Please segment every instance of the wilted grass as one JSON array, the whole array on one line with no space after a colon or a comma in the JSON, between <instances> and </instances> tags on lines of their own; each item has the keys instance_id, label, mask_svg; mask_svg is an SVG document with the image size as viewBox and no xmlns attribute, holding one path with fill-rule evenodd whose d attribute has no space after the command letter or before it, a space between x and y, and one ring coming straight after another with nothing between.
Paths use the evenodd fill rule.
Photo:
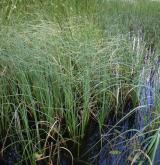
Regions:
<instances>
[{"instance_id":1,"label":"wilted grass","mask_svg":"<svg viewBox=\"0 0 160 165\"><path fill-rule=\"evenodd\" d=\"M82 145L90 119L92 118L99 124L99 132L103 133L105 122L110 111L114 111L115 114L123 113L123 108L128 98L131 98L136 110L140 101L139 91L140 86L145 84L140 84L140 76L143 68L148 69L152 68L159 54L159 2L140 1L133 3L128 2L88 0L80 1L74 0L68 1L52 1L36 2L32 0L28 1L4 1L2 0L0 4L1 8L0 29L0 102L1 106L0 117L0 129L2 156L7 149L14 146L22 157L20 161L35 164L37 160L45 160L50 163L55 163L60 164L61 153L65 151L69 155L69 159L79 159ZM159 142L158 129L151 139L151 145L156 147L151 147L144 151L147 154L152 155L150 159L154 158L156 148ZM156 49L156 53L151 59L149 65L144 63L145 53L152 47ZM159 97L158 90L154 90L155 94L156 113L158 113L158 104ZM134 162L137 155L135 155Z\"/></svg>"}]
</instances>

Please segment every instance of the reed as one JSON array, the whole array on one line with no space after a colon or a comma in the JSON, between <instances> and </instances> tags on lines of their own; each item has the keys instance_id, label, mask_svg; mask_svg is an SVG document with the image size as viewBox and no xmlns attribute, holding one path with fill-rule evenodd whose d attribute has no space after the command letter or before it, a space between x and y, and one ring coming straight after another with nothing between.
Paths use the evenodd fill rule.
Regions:
<instances>
[{"instance_id":1,"label":"reed","mask_svg":"<svg viewBox=\"0 0 160 165\"><path fill-rule=\"evenodd\" d=\"M155 66L155 62L159 56L159 44L160 28L159 15L160 7L159 2L143 1L126 2L118 1L96 0L68 0L64 1L58 0L45 1L25 0L1 0L0 5L0 96L0 144L2 157L6 159L11 159L7 156L12 147L18 154L13 158L16 163L22 162L23 163L36 164L37 161L41 161L60 164L63 153L66 153L68 161L74 162L81 159L82 145L87 133L87 128L91 119L99 125L98 133L103 134L106 126L105 123L109 116L110 112L117 114L121 114L128 98L132 98L133 105L133 109L138 108L140 101L139 95L140 83L140 75L143 68L150 69ZM152 162L154 160L155 154L159 141L159 128L155 133L150 135L149 147L144 152L149 155ZM156 53L151 59L148 65L145 64L144 59L148 49L155 49ZM158 84L154 92L155 98L155 113L159 117L159 101ZM152 127L160 126L153 121ZM136 161L137 155L136 153L132 161Z\"/></svg>"}]
</instances>

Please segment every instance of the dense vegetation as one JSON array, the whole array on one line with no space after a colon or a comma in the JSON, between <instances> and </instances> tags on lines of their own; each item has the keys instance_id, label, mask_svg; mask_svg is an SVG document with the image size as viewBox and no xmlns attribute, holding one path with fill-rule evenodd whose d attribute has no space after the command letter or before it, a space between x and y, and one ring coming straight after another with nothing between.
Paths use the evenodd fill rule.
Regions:
<instances>
[{"instance_id":1,"label":"dense vegetation","mask_svg":"<svg viewBox=\"0 0 160 165\"><path fill-rule=\"evenodd\" d=\"M148 79L148 73L154 69L156 73L156 82L153 88L154 106L152 107L154 116L143 128L136 131L142 134L149 133L146 145L140 149L136 145L133 149L133 155L129 160L133 163L138 159L137 156L141 158L140 163L153 162L160 141L159 128L159 74L158 64L160 49L160 2L146 0L130 1L114 0L110 1L104 0L0 0L0 137L1 161L12 164L35 164L39 162L43 162L43 164L62 164L61 159L67 158L71 163L80 164L91 164L89 157L84 154L88 149L84 148L86 139L92 135L91 127L98 127L98 132L99 136L98 140L99 148L103 148L103 137L106 133L107 122L111 116L118 119L115 121L124 120L130 115L134 115L131 112L142 110L147 104L142 105L140 90L142 86L148 86L143 79ZM129 99L132 103L132 106L126 116L126 118L123 112ZM142 70L146 71L143 78L142 77ZM117 151L113 151L112 154L117 154ZM149 51L151 52L148 56L146 55Z\"/></svg>"}]
</instances>

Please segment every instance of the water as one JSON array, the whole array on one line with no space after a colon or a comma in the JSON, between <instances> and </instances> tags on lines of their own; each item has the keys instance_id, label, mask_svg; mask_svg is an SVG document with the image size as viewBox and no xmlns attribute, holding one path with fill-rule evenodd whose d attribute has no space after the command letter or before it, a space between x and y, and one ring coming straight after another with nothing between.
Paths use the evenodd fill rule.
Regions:
<instances>
[{"instance_id":1,"label":"water","mask_svg":"<svg viewBox=\"0 0 160 165\"><path fill-rule=\"evenodd\" d=\"M110 120L108 121L107 125L111 125L117 123L119 122L119 124L113 127L115 128L113 129L112 125L111 128L107 128L107 132L104 136L103 141L104 146L101 151L100 153L99 160L99 165L122 165L127 164L131 161L128 158L132 148L130 141L131 137L137 132L134 130L133 131L135 124L135 114L133 114L120 122L120 119L122 118L115 118L112 113L112 116L109 116ZM130 99L126 101L126 104L124 108L124 116L130 111L127 111L133 108L132 100Z\"/></svg>"},{"instance_id":2,"label":"water","mask_svg":"<svg viewBox=\"0 0 160 165\"><path fill-rule=\"evenodd\" d=\"M103 138L103 146L100 153L98 165L129 165L133 159L135 155L134 150L143 150L145 145L145 144L141 145L142 143L149 135L140 136L138 135L143 135L144 127L148 125L152 122L154 118L155 106L154 100L155 96L154 95L157 85L158 81L157 76L158 78L158 69L160 62L159 58L155 60L151 68L150 61L154 59L155 50L147 49L144 59L144 67L141 72L139 86L139 99L140 97L139 107L135 113L128 117L124 120L121 121L119 120L134 108L131 104L132 104L132 100L129 101L128 100L124 110L125 112L122 117L118 119L114 119L114 117L110 116L108 121L107 121L106 125L112 125L112 127L107 129L105 134ZM156 165L160 164L160 143L156 152L154 163ZM140 46L140 42L143 37L137 40L136 47L134 42L133 50L135 48L137 52L139 52ZM140 157L134 164L137 164L140 159L144 161L144 157ZM142 134L136 132L138 129ZM148 164L145 160L143 163ZM118 126L115 124L119 122Z\"/></svg>"},{"instance_id":3,"label":"water","mask_svg":"<svg viewBox=\"0 0 160 165\"><path fill-rule=\"evenodd\" d=\"M0 164L3 165L13 165L17 163L19 164L17 165L19 165L23 164L21 163L20 162L22 158L20 154L18 153L16 149L12 148L11 148L5 152L4 153L4 157L2 158L0 158Z\"/></svg>"}]
</instances>

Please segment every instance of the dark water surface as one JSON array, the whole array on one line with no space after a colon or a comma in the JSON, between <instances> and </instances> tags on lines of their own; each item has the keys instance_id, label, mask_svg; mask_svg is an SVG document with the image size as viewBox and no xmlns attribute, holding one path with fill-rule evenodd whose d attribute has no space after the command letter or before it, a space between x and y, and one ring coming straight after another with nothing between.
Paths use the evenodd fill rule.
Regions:
<instances>
[{"instance_id":1,"label":"dark water surface","mask_svg":"<svg viewBox=\"0 0 160 165\"><path fill-rule=\"evenodd\" d=\"M124 120L119 123L115 128L110 131L110 129L106 130L106 134L104 135L103 142L103 146L100 153L99 158L98 164L101 165L129 165L133 159L133 157L135 154L134 152L133 154L134 148L138 149L143 150L144 145L140 145L147 137L147 135L140 136L140 134L137 134L136 130L139 130L139 132L143 132L144 127L148 125L153 121L154 117L155 106L154 99L154 91L157 84L158 79L157 79L159 63L159 59L157 59L156 63L155 61L155 66L152 66L152 68L145 70L145 68L143 68L142 73L141 71L139 86L139 99L140 101L138 110L133 114L132 113L132 117L128 117ZM160 163L160 144L157 149L154 161L154 164L159 165ZM145 66L147 66L150 61L149 57L154 57L154 51L148 51L146 55L148 59L145 59ZM132 101L129 101L127 106L125 106L125 108L126 114L131 111L134 107L132 107ZM114 118L109 118L108 122L107 120L107 125L113 125L113 126L121 119L117 120L112 119ZM140 156L139 160L133 164L138 164L138 161L140 161L145 159L141 157ZM142 164L147 164L149 163L144 161ZM116 135L116 132L120 132L118 133ZM123 115L125 116L125 112Z\"/></svg>"}]
</instances>

